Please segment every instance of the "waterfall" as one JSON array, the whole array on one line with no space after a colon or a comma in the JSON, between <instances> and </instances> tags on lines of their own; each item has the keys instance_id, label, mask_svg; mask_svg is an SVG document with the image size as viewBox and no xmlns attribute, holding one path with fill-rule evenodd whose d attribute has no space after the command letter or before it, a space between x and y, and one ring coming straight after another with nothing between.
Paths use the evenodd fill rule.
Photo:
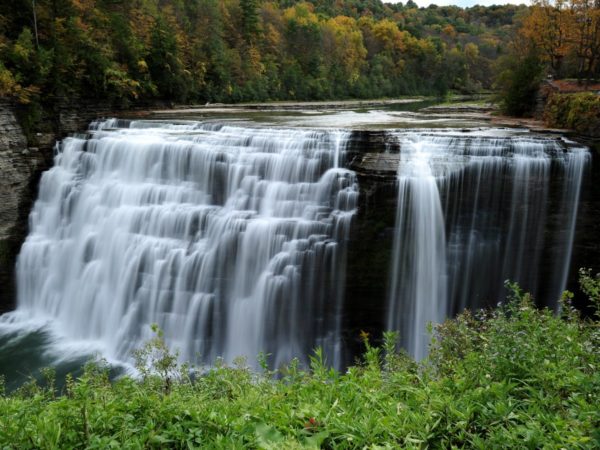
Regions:
<instances>
[{"instance_id":1,"label":"waterfall","mask_svg":"<svg viewBox=\"0 0 600 450\"><path fill-rule=\"evenodd\" d=\"M427 323L436 323L467 308L489 306L504 296L503 285L505 280L515 281L539 299L541 303L556 307L557 301L567 282L583 169L590 156L586 149L554 139L524 135L506 136L498 130L485 132L396 132L392 134L400 155L398 171L398 203L389 288L386 325L388 329L400 331L403 345L418 360L426 355L429 338ZM550 196L550 190L560 186L562 194ZM549 274L553 276L552 280L542 277Z\"/></svg>"},{"instance_id":2,"label":"waterfall","mask_svg":"<svg viewBox=\"0 0 600 450\"><path fill-rule=\"evenodd\" d=\"M39 197L30 216L30 233L18 257L18 311L52 321L71 340L100 342L106 355L120 361L131 360L131 352L152 336L149 324L158 323L170 348L179 350L179 360L210 364L219 356L228 361L243 355L252 366L260 352L270 354L273 367L297 357L303 359L317 346L323 347L331 365L342 367L344 355L340 339L345 277L345 247L358 196L354 173L343 167L349 132L256 128L208 123L184 122L165 124L148 121L125 121L115 119L91 123L89 136L67 138L59 144L54 167L42 176Z\"/></svg>"},{"instance_id":3,"label":"waterfall","mask_svg":"<svg viewBox=\"0 0 600 450\"><path fill-rule=\"evenodd\" d=\"M425 356L424 352L427 347L428 335L426 328L427 322L440 322L446 315L445 231L443 224L443 215L437 183L431 167L431 147L415 140L402 148L403 161L400 165L398 175L398 201L396 223L396 231L393 247L393 260L392 273L400 275L392 277L391 290L393 301L390 301L388 316L388 328L404 330L403 346L414 356L419 359ZM395 298L411 299L407 302L396 302Z\"/></svg>"},{"instance_id":4,"label":"waterfall","mask_svg":"<svg viewBox=\"0 0 600 450\"><path fill-rule=\"evenodd\" d=\"M30 215L30 231L17 260L18 309L0 318L0 333L14 346L19 333L56 341L50 361L75 353L74 346L97 350L112 362L131 364L133 352L152 337L151 324L159 325L170 348L179 352L179 360L204 365L223 357L229 363L241 355L255 368L259 353L270 354L269 363L275 368L297 356L304 364L315 347L322 347L331 366L342 369L351 361L355 330L376 317L375 329L400 330L402 345L419 360L426 356L429 340L428 323L438 323L464 310L496 305L505 295L504 280L513 280L535 296L539 304L555 308L568 280L581 184L590 152L570 141L511 130L388 130L377 135L389 148L372 174L354 160L365 179L366 198L385 165L395 164L398 193L391 261L368 254L364 260L374 262L373 271L390 271L387 296L345 292L347 258L352 226L358 207L358 175L344 167L361 148L348 130L285 128L188 121L159 122L110 119L91 123L88 133L68 138L57 145L55 164L41 179L38 198ZM362 208L352 239L357 243L369 208ZM376 227L392 227L384 213ZM382 232L378 252L390 235ZM349 275L360 287L361 273ZM358 247L368 252L369 243Z\"/></svg>"}]
</instances>

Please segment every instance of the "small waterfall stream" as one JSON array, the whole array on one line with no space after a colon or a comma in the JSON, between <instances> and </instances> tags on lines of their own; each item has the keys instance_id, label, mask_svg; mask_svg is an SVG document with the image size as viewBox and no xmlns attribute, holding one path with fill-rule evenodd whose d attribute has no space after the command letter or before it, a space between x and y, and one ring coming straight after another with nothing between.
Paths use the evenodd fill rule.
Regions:
<instances>
[{"instance_id":1,"label":"small waterfall stream","mask_svg":"<svg viewBox=\"0 0 600 450\"><path fill-rule=\"evenodd\" d=\"M391 288L388 316L388 329L403 331L403 345L417 358L421 359L425 354L429 338L426 328L427 322L441 322L446 316L447 300L446 277L446 240L441 202L437 182L431 163L433 155L430 151L432 147L421 141L413 141L402 147L402 159L398 174L398 201L393 256ZM397 302L397 298L411 300L407 302Z\"/></svg>"},{"instance_id":2,"label":"small waterfall stream","mask_svg":"<svg viewBox=\"0 0 600 450\"><path fill-rule=\"evenodd\" d=\"M502 298L504 280L515 281L554 308L562 291L566 288L578 206L578 200L584 167L590 156L585 148L565 144L555 139L526 136L504 137L445 132L395 132L394 136L400 153L398 173L398 204L392 268L389 285L387 329L401 331L403 346L418 359L425 357L430 337L426 327L429 322L436 323L467 308L476 308ZM549 196L549 191L559 186L562 195Z\"/></svg>"}]
</instances>

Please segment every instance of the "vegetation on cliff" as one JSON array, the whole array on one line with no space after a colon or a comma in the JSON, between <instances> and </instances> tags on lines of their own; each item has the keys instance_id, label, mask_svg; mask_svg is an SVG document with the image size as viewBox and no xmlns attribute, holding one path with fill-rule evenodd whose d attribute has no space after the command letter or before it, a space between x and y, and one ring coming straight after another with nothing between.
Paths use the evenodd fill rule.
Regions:
<instances>
[{"instance_id":1,"label":"vegetation on cliff","mask_svg":"<svg viewBox=\"0 0 600 450\"><path fill-rule=\"evenodd\" d=\"M530 296L509 283L512 300L494 310L476 313L466 312L438 327L429 359L419 364L394 350L394 336L388 333L382 348L372 346L364 334L365 357L343 375L327 368L320 351L315 352L310 369L302 369L293 363L273 373L255 374L244 367L244 360L232 368L223 364L192 380L163 345L160 335L138 354L144 378L138 380L126 377L110 383L107 371L97 364L89 365L80 379L68 379L63 392L55 390L52 372L48 370L45 388L32 381L13 394L0 396L0 444L4 448L318 448L456 448L591 448L600 445L600 374L600 330L597 322L583 318L570 306L571 294L564 294L560 317L548 310L536 310ZM589 295L597 316L600 312L600 277L581 272L582 289Z\"/></svg>"},{"instance_id":2,"label":"vegetation on cliff","mask_svg":"<svg viewBox=\"0 0 600 450\"><path fill-rule=\"evenodd\" d=\"M600 0L573 0L568 2L561 0L534 0L532 5L523 16L504 57L499 62L499 74L496 85L500 91L498 98L505 113L519 116L530 115L536 106L536 93L542 80L549 76L556 79L569 78L577 79L583 87L591 80L600 78ZM579 110L587 118L594 110ZM549 116L553 117L554 113L550 111ZM584 128L594 125L586 124ZM548 107L555 108L556 104Z\"/></svg>"},{"instance_id":3,"label":"vegetation on cliff","mask_svg":"<svg viewBox=\"0 0 600 450\"><path fill-rule=\"evenodd\" d=\"M550 125L556 127L572 129L581 134L591 136L600 136L600 95L589 93L563 94L554 94L549 97L544 112L544 120Z\"/></svg>"}]
</instances>

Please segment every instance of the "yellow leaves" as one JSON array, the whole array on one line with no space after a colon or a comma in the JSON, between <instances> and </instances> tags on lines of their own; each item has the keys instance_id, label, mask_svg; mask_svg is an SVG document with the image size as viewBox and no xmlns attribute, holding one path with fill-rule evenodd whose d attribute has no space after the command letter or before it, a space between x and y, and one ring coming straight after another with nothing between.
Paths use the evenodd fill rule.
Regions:
<instances>
[{"instance_id":1,"label":"yellow leaves","mask_svg":"<svg viewBox=\"0 0 600 450\"><path fill-rule=\"evenodd\" d=\"M0 61L0 97L5 97L12 96L20 87L14 77L11 71L10 71L3 66Z\"/></svg>"},{"instance_id":2,"label":"yellow leaves","mask_svg":"<svg viewBox=\"0 0 600 450\"><path fill-rule=\"evenodd\" d=\"M479 49L476 44L472 43L467 43L464 49L464 53L467 58L468 62L473 62L478 58L479 54Z\"/></svg>"},{"instance_id":3,"label":"yellow leaves","mask_svg":"<svg viewBox=\"0 0 600 450\"><path fill-rule=\"evenodd\" d=\"M25 104L30 104L34 96L39 95L40 91L39 87L32 85L24 87L19 83L13 74L0 63L0 97L13 97L18 103Z\"/></svg>"},{"instance_id":4,"label":"yellow leaves","mask_svg":"<svg viewBox=\"0 0 600 450\"><path fill-rule=\"evenodd\" d=\"M382 53L392 59L400 58L400 54L405 52L407 47L406 43L407 41L408 33L400 31L396 23L388 19L377 21L371 18L361 18L358 22L363 34L365 42L369 52L369 58L373 58L375 54Z\"/></svg>"},{"instance_id":5,"label":"yellow leaves","mask_svg":"<svg viewBox=\"0 0 600 450\"><path fill-rule=\"evenodd\" d=\"M263 63L262 65L260 52L258 48L252 45L248 50L247 57L248 55L248 65L250 69L251 75L258 76L265 72L265 68Z\"/></svg>"},{"instance_id":6,"label":"yellow leaves","mask_svg":"<svg viewBox=\"0 0 600 450\"><path fill-rule=\"evenodd\" d=\"M373 28L373 35L380 43L384 50L391 51L405 51L404 41L404 33L400 31L395 23L388 19L383 19L383 20L376 22Z\"/></svg>"},{"instance_id":7,"label":"yellow leaves","mask_svg":"<svg viewBox=\"0 0 600 450\"><path fill-rule=\"evenodd\" d=\"M148 71L148 66L146 61L142 59L137 62L137 68L140 73L147 73Z\"/></svg>"},{"instance_id":8,"label":"yellow leaves","mask_svg":"<svg viewBox=\"0 0 600 450\"><path fill-rule=\"evenodd\" d=\"M126 96L137 99L141 90L141 86L139 82L130 78L129 77L126 71L115 68L107 68L104 74L106 89L117 92L122 96Z\"/></svg>"},{"instance_id":9,"label":"yellow leaves","mask_svg":"<svg viewBox=\"0 0 600 450\"><path fill-rule=\"evenodd\" d=\"M31 54L31 49L28 48L22 45L18 42L13 46L13 52L16 57L23 60L28 60Z\"/></svg>"},{"instance_id":10,"label":"yellow leaves","mask_svg":"<svg viewBox=\"0 0 600 450\"><path fill-rule=\"evenodd\" d=\"M299 26L303 26L318 25L319 23L318 17L314 13L314 6L310 3L305 2L301 2L296 5L285 10L283 14L284 19L289 22L293 22Z\"/></svg>"},{"instance_id":11,"label":"yellow leaves","mask_svg":"<svg viewBox=\"0 0 600 450\"><path fill-rule=\"evenodd\" d=\"M346 16L337 16L330 19L327 23L335 29L353 31L359 31L356 20L350 17Z\"/></svg>"},{"instance_id":12,"label":"yellow leaves","mask_svg":"<svg viewBox=\"0 0 600 450\"><path fill-rule=\"evenodd\" d=\"M338 16L327 21L324 26L327 53L331 55L333 59L344 71L347 78L351 84L356 82L360 75L360 68L364 65L367 54L367 50L364 46L361 32L356 21L352 18L344 16Z\"/></svg>"},{"instance_id":13,"label":"yellow leaves","mask_svg":"<svg viewBox=\"0 0 600 450\"><path fill-rule=\"evenodd\" d=\"M269 23L264 28L264 39L266 48L270 50L273 53L277 53L282 44L282 36L281 34L274 25Z\"/></svg>"}]
</instances>

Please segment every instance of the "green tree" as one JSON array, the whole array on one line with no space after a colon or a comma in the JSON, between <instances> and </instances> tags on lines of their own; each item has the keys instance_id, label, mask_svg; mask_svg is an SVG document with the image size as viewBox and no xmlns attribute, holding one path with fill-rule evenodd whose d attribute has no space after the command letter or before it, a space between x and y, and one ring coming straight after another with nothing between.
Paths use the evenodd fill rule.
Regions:
<instances>
[{"instance_id":1,"label":"green tree","mask_svg":"<svg viewBox=\"0 0 600 450\"><path fill-rule=\"evenodd\" d=\"M509 115L520 116L531 114L535 106L537 92L542 78L543 66L535 49L531 49L527 55L522 58L518 58L513 55L508 56L503 59L501 63L504 66L497 80L497 86L499 90L498 98L501 104L502 110Z\"/></svg>"},{"instance_id":2,"label":"green tree","mask_svg":"<svg viewBox=\"0 0 600 450\"><path fill-rule=\"evenodd\" d=\"M165 100L176 101L185 101L187 97L187 92L189 80L187 74L179 57L179 50L176 38L172 28L162 17L158 17L151 32L149 52L147 56L149 73L153 82L157 87L159 96Z\"/></svg>"}]
</instances>

